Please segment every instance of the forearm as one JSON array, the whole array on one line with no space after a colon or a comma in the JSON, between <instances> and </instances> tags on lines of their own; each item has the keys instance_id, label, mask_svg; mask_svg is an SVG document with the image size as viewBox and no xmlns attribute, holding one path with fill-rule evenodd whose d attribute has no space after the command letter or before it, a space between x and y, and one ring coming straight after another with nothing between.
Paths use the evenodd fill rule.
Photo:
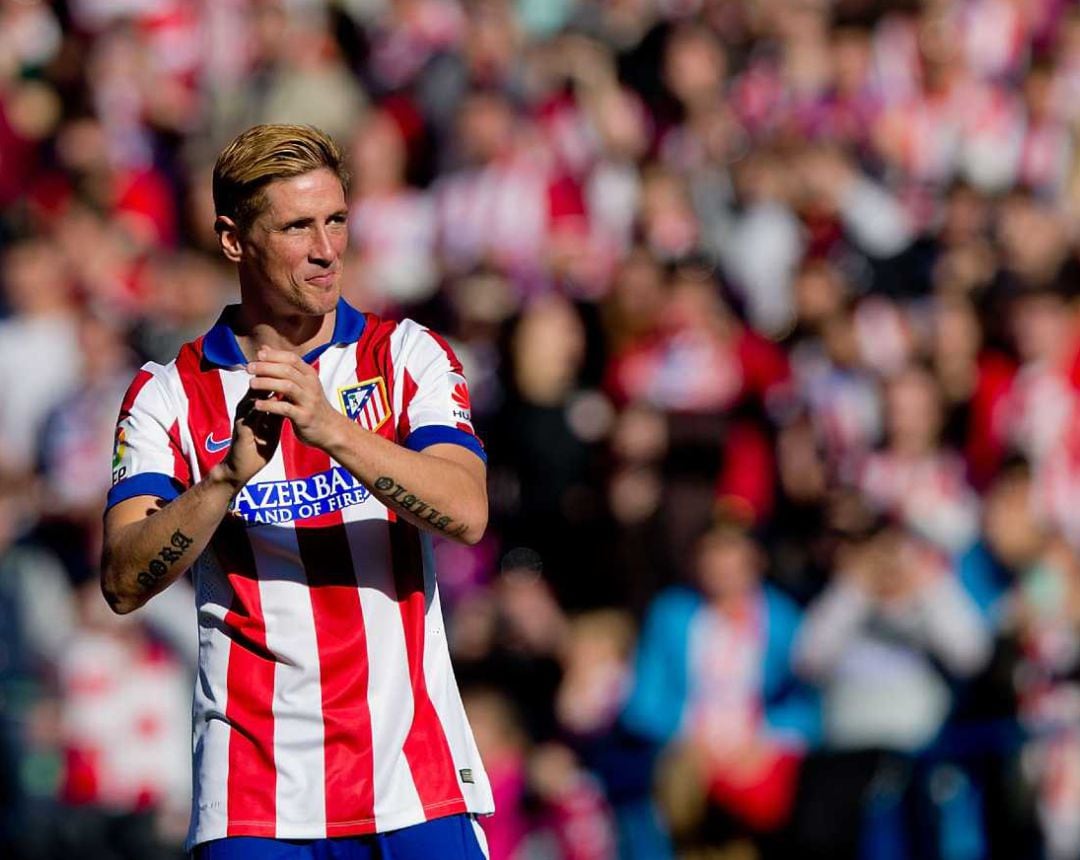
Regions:
<instances>
[{"instance_id":1,"label":"forearm","mask_svg":"<svg viewBox=\"0 0 1080 860\"><path fill-rule=\"evenodd\" d=\"M414 452L344 419L335 430L325 448L328 454L362 482L385 505L396 514L423 529L468 544L475 544L483 534L487 519L487 503L485 482L460 464L432 453Z\"/></svg>"},{"instance_id":2,"label":"forearm","mask_svg":"<svg viewBox=\"0 0 1080 860\"><path fill-rule=\"evenodd\" d=\"M830 585L808 611L797 639L795 660L798 668L803 675L815 679L825 678L832 672L848 643L852 640L871 611L871 603L861 588L849 582L837 581Z\"/></svg>"},{"instance_id":3,"label":"forearm","mask_svg":"<svg viewBox=\"0 0 1080 860\"><path fill-rule=\"evenodd\" d=\"M224 477L224 471L219 466L198 483L151 515L112 529L107 524L101 576L103 593L111 608L119 614L125 614L138 608L181 576L205 549L226 513L237 487Z\"/></svg>"},{"instance_id":4,"label":"forearm","mask_svg":"<svg viewBox=\"0 0 1080 860\"><path fill-rule=\"evenodd\" d=\"M974 603L950 575L943 575L940 580L925 588L918 596L925 642L951 673L960 678L970 677L982 669L990 658L993 645L990 631L982 620Z\"/></svg>"}]
</instances>

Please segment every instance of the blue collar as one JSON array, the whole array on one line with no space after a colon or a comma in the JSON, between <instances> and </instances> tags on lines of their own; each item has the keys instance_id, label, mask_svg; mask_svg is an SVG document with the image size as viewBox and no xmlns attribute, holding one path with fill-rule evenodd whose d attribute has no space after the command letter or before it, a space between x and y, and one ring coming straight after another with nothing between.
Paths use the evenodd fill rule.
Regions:
<instances>
[{"instance_id":1,"label":"blue collar","mask_svg":"<svg viewBox=\"0 0 1080 860\"><path fill-rule=\"evenodd\" d=\"M239 346L234 333L226 321L230 313L227 307L213 327L208 331L203 340L203 356L209 363L222 367L234 367L247 364L247 360ZM366 321L364 314L354 308L343 299L339 299L336 310L335 326L329 341L313 349L304 356L304 362L313 362L331 345L352 343L359 339L364 330Z\"/></svg>"}]
</instances>

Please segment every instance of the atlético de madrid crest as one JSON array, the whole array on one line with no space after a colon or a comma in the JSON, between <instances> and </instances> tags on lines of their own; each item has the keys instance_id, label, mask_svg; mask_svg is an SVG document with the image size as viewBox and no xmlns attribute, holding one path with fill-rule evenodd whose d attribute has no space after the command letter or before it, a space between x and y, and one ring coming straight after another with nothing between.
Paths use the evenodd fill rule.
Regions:
<instances>
[{"instance_id":1,"label":"atl\u00e9tico de madrid crest","mask_svg":"<svg viewBox=\"0 0 1080 860\"><path fill-rule=\"evenodd\" d=\"M337 389L343 413L369 431L377 431L389 417L390 413L383 377L378 377Z\"/></svg>"}]
</instances>

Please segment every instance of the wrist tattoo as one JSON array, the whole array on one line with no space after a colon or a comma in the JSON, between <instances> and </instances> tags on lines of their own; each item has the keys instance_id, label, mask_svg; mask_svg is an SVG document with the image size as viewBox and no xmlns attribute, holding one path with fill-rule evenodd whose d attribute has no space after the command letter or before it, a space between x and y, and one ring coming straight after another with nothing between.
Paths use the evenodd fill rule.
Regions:
<instances>
[{"instance_id":1,"label":"wrist tattoo","mask_svg":"<svg viewBox=\"0 0 1080 860\"><path fill-rule=\"evenodd\" d=\"M148 589L155 587L160 581L183 556L186 551L193 544L194 540L177 529L171 537L169 544L161 548L155 558L148 562L146 568L138 573L136 578L141 587Z\"/></svg>"},{"instance_id":2,"label":"wrist tattoo","mask_svg":"<svg viewBox=\"0 0 1080 860\"><path fill-rule=\"evenodd\" d=\"M381 476L374 483L374 489L382 493L399 508L410 513L435 529L451 537L458 537L466 531L466 525L455 521L419 498L388 476Z\"/></svg>"}]
</instances>

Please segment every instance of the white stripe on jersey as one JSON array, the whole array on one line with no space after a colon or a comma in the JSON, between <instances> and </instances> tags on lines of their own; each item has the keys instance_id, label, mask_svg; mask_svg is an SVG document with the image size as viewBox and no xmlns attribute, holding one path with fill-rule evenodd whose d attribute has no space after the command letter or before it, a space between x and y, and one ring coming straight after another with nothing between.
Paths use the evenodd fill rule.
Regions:
<instances>
[{"instance_id":1,"label":"white stripe on jersey","mask_svg":"<svg viewBox=\"0 0 1080 860\"><path fill-rule=\"evenodd\" d=\"M235 597L225 574L213 553L203 552L192 569L199 629L199 669L193 697L193 767L194 789L191 820L186 845L189 849L196 839L206 839L205 833L215 833L214 838L226 836L228 823L229 738L231 730L226 717L228 702L228 664L232 639L224 632L226 616ZM192 437L186 417L189 411L188 399L173 360L165 369L161 381L175 399L182 446L195 483L202 478L197 458L191 454Z\"/></svg>"},{"instance_id":2,"label":"white stripe on jersey","mask_svg":"<svg viewBox=\"0 0 1080 860\"><path fill-rule=\"evenodd\" d=\"M194 788L191 822L186 844L190 847L198 835L200 839L225 837L227 831L229 760L228 756L230 727L226 717L228 703L227 670L231 641L224 631L224 620L234 597L225 575L213 554L204 552L193 570L199 621L199 673L195 687L193 706Z\"/></svg>"},{"instance_id":3,"label":"white stripe on jersey","mask_svg":"<svg viewBox=\"0 0 1080 860\"><path fill-rule=\"evenodd\" d=\"M326 827L324 730L321 718L311 718L321 700L320 664L310 592L302 568L298 564L299 551L293 526L264 525L252 527L252 540L258 542L259 550L255 555L268 648L276 657L272 706L274 718L274 756L277 773L276 792L277 813L276 836L280 838L303 838ZM284 480L280 457L276 456L262 473L265 480Z\"/></svg>"},{"instance_id":4,"label":"white stripe on jersey","mask_svg":"<svg viewBox=\"0 0 1080 860\"><path fill-rule=\"evenodd\" d=\"M465 711L453 670L443 623L444 618L437 586L431 535L425 532L421 536L423 559L425 597L427 605L424 668L427 691L446 736L456 770L472 769L474 783L458 783L469 810L486 811L492 809L491 790L468 720L460 717Z\"/></svg>"}]
</instances>

